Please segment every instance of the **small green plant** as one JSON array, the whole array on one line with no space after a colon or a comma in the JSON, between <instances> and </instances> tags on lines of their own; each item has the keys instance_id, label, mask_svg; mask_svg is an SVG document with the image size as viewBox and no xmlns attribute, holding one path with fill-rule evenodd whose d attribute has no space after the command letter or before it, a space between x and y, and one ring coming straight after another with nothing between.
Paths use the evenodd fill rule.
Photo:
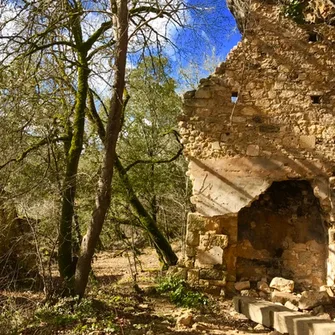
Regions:
<instances>
[{"instance_id":1,"label":"small green plant","mask_svg":"<svg viewBox=\"0 0 335 335\"><path fill-rule=\"evenodd\" d=\"M170 300L178 306L192 308L199 308L204 306L208 304L208 298L203 294L193 289L187 284L185 280L175 277L164 277L159 280L159 283L157 288L157 292L162 293L169 293Z\"/></svg>"},{"instance_id":2,"label":"small green plant","mask_svg":"<svg viewBox=\"0 0 335 335\"><path fill-rule=\"evenodd\" d=\"M283 6L282 11L285 17L287 17L293 19L296 23L301 24L302 24L305 22L303 12L303 4L301 0L290 0L289 3Z\"/></svg>"},{"instance_id":3,"label":"small green plant","mask_svg":"<svg viewBox=\"0 0 335 335\"><path fill-rule=\"evenodd\" d=\"M91 299L66 298L58 300L55 304L44 304L37 308L34 314L33 322L29 326L30 328L37 329L42 325L55 330L62 329L67 329L68 334L90 334L94 331L101 331L111 333L117 332L119 328L115 321L115 315L111 313L107 305L99 301Z\"/></svg>"}]
</instances>

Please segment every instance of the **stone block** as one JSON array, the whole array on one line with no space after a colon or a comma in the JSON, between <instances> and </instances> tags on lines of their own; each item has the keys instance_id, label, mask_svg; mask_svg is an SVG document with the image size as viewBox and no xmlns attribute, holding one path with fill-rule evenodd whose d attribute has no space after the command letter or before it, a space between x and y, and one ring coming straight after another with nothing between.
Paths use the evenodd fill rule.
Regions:
<instances>
[{"instance_id":1,"label":"stone block","mask_svg":"<svg viewBox=\"0 0 335 335\"><path fill-rule=\"evenodd\" d=\"M247 121L246 117L240 116L234 116L233 118L233 122L240 123L245 123Z\"/></svg>"},{"instance_id":2,"label":"stone block","mask_svg":"<svg viewBox=\"0 0 335 335\"><path fill-rule=\"evenodd\" d=\"M170 266L166 274L167 276L171 276L172 277L186 280L187 276L187 269L185 268L180 267L176 266Z\"/></svg>"},{"instance_id":3,"label":"stone block","mask_svg":"<svg viewBox=\"0 0 335 335\"><path fill-rule=\"evenodd\" d=\"M200 270L198 269L189 269L187 273L187 281L192 285L198 285L199 283L200 274Z\"/></svg>"},{"instance_id":4,"label":"stone block","mask_svg":"<svg viewBox=\"0 0 335 335\"><path fill-rule=\"evenodd\" d=\"M207 89L198 89L195 93L195 95L194 95L196 99L210 99L212 97L212 93L211 90Z\"/></svg>"},{"instance_id":5,"label":"stone block","mask_svg":"<svg viewBox=\"0 0 335 335\"><path fill-rule=\"evenodd\" d=\"M197 250L197 263L199 267L202 267L202 264L213 265L222 265L223 263L223 250L222 248L218 246L214 246L214 247L208 250L200 249Z\"/></svg>"},{"instance_id":6,"label":"stone block","mask_svg":"<svg viewBox=\"0 0 335 335\"><path fill-rule=\"evenodd\" d=\"M236 282L234 286L237 291L245 290L250 289L250 281L239 281L241 282Z\"/></svg>"},{"instance_id":7,"label":"stone block","mask_svg":"<svg viewBox=\"0 0 335 335\"><path fill-rule=\"evenodd\" d=\"M270 284L270 288L273 288L281 292L293 292L294 288L294 282L293 280L289 280L281 277L277 277L273 278Z\"/></svg>"},{"instance_id":8,"label":"stone block","mask_svg":"<svg viewBox=\"0 0 335 335\"><path fill-rule=\"evenodd\" d=\"M217 246L221 248L221 249L225 249L228 245L228 236L223 234L215 234L215 231L210 231L212 232L207 232L207 233L200 236L200 242L199 244L201 249L203 249L207 250L213 247Z\"/></svg>"},{"instance_id":9,"label":"stone block","mask_svg":"<svg viewBox=\"0 0 335 335\"><path fill-rule=\"evenodd\" d=\"M209 280L209 284L212 286L225 287L227 283L225 279L225 275L224 278L221 280Z\"/></svg>"},{"instance_id":10,"label":"stone block","mask_svg":"<svg viewBox=\"0 0 335 335\"><path fill-rule=\"evenodd\" d=\"M326 291L327 293L330 297L334 297L334 293L331 287L326 285L324 285L320 287L320 291Z\"/></svg>"},{"instance_id":11,"label":"stone block","mask_svg":"<svg viewBox=\"0 0 335 335\"><path fill-rule=\"evenodd\" d=\"M252 156L254 157L259 156L260 150L260 149L258 145L248 145L246 153L248 156Z\"/></svg>"},{"instance_id":12,"label":"stone block","mask_svg":"<svg viewBox=\"0 0 335 335\"><path fill-rule=\"evenodd\" d=\"M199 277L200 279L213 280L223 280L225 276L225 272L221 270L215 269L200 269Z\"/></svg>"},{"instance_id":13,"label":"stone block","mask_svg":"<svg viewBox=\"0 0 335 335\"><path fill-rule=\"evenodd\" d=\"M314 135L301 135L299 139L299 145L301 148L308 149L315 149L316 139Z\"/></svg>"},{"instance_id":14,"label":"stone block","mask_svg":"<svg viewBox=\"0 0 335 335\"><path fill-rule=\"evenodd\" d=\"M280 132L280 127L276 125L260 125L259 127L259 131L265 133L276 133Z\"/></svg>"},{"instance_id":15,"label":"stone block","mask_svg":"<svg viewBox=\"0 0 335 335\"><path fill-rule=\"evenodd\" d=\"M195 261L194 257L189 257L186 261L185 259L184 266L189 269L194 268Z\"/></svg>"},{"instance_id":16,"label":"stone block","mask_svg":"<svg viewBox=\"0 0 335 335\"><path fill-rule=\"evenodd\" d=\"M186 243L188 246L192 246L194 247L199 245L200 239L199 232L191 231L187 231L186 238Z\"/></svg>"},{"instance_id":17,"label":"stone block","mask_svg":"<svg viewBox=\"0 0 335 335\"><path fill-rule=\"evenodd\" d=\"M202 231L203 230L205 225L205 221L206 221L204 217L197 213L188 213L187 222L187 231L196 232Z\"/></svg>"},{"instance_id":18,"label":"stone block","mask_svg":"<svg viewBox=\"0 0 335 335\"><path fill-rule=\"evenodd\" d=\"M190 90L192 91L188 91L183 94L183 98L185 99L189 99L194 98L196 91L197 90Z\"/></svg>"},{"instance_id":19,"label":"stone block","mask_svg":"<svg viewBox=\"0 0 335 335\"><path fill-rule=\"evenodd\" d=\"M297 296L291 293L274 291L274 292L271 293L271 301L274 303L280 303L284 305L288 301L295 305L298 305L299 301L300 298Z\"/></svg>"},{"instance_id":20,"label":"stone block","mask_svg":"<svg viewBox=\"0 0 335 335\"><path fill-rule=\"evenodd\" d=\"M247 106L243 108L240 113L243 115L248 116L256 115L260 113L259 112L256 108L249 106Z\"/></svg>"},{"instance_id":21,"label":"stone block","mask_svg":"<svg viewBox=\"0 0 335 335\"><path fill-rule=\"evenodd\" d=\"M196 255L196 251L195 247L194 247L187 245L185 247L185 252L188 257L195 257Z\"/></svg>"},{"instance_id":22,"label":"stone block","mask_svg":"<svg viewBox=\"0 0 335 335\"><path fill-rule=\"evenodd\" d=\"M335 322L331 322L320 317L293 311L283 306L274 304L266 301L258 300L248 297L234 297L233 301L234 307L236 311L243 314L253 321L263 325L269 328L273 328L283 334L296 335L333 335L335 332Z\"/></svg>"},{"instance_id":23,"label":"stone block","mask_svg":"<svg viewBox=\"0 0 335 335\"><path fill-rule=\"evenodd\" d=\"M221 150L221 147L219 142L217 140L216 142L212 142L211 144L211 148L214 150Z\"/></svg>"}]
</instances>

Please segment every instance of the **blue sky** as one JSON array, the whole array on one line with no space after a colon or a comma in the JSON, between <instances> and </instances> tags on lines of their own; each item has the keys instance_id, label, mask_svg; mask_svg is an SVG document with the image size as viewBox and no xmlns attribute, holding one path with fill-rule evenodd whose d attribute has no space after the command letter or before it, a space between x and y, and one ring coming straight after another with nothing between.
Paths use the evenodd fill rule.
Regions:
<instances>
[{"instance_id":1,"label":"blue sky","mask_svg":"<svg viewBox=\"0 0 335 335\"><path fill-rule=\"evenodd\" d=\"M179 50L176 55L170 57L176 72L173 76L178 76L179 68L187 68L190 63L197 64L198 68L201 72L199 77L206 77L210 74L203 66L205 58L209 58L217 64L225 60L227 54L238 42L241 38L234 19L232 15L226 6L225 0L189 0L189 3L193 5L206 4L206 9L198 13L192 13L190 19L190 28L177 31L175 35L175 42Z\"/></svg>"}]
</instances>

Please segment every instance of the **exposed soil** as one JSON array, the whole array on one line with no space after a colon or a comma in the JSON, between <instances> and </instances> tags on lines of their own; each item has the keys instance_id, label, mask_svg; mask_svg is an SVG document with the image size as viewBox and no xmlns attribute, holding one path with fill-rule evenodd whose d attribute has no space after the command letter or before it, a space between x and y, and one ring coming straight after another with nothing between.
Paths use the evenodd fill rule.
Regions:
<instances>
[{"instance_id":1,"label":"exposed soil","mask_svg":"<svg viewBox=\"0 0 335 335\"><path fill-rule=\"evenodd\" d=\"M201 311L177 307L169 301L169 297L156 293L157 277L164 276L154 250L147 248L138 256L137 273L131 255L126 252L105 252L98 254L94 262L93 267L95 278L90 285L88 296L94 299L101 310L101 318L113 314L113 321L117 326L116 330L106 331L99 330L90 332L83 332L83 334L105 334L138 335L143 334L150 335L191 334L232 335L237 334L241 335L250 334L269 334L271 330L255 328L260 326L234 311L231 300L220 297L209 296L210 303L208 308ZM43 293L21 292L0 292L0 307L1 301L10 298L16 308L27 311L36 309L43 297ZM51 326L45 322L41 322L20 332L24 335L38 334L42 335L55 334L76 334L70 326ZM179 326L176 320L184 313L193 315L192 323L187 327ZM110 296L115 302L106 309L104 302ZM10 335L4 330L0 328L0 335ZM134 289L134 277L139 287ZM85 322L92 324L92 320L85 319Z\"/></svg>"},{"instance_id":2,"label":"exposed soil","mask_svg":"<svg viewBox=\"0 0 335 335\"><path fill-rule=\"evenodd\" d=\"M140 308L129 315L123 315L132 324L142 324L145 329L139 330L125 330L125 334L205 334L222 334L231 335L238 334L242 335L247 334L270 334L270 329L258 330L253 328L258 324L249 320L244 316L236 312L233 308L231 300L212 296L210 298L213 303L212 307L207 311L200 312L195 310L191 311L178 307L171 303L167 297L155 293L154 288L157 283L157 278L165 275L160 269L160 265L154 250L150 248L146 248L143 253L137 257L141 265L136 267L138 271L136 277L139 287L144 290L145 294L141 296L142 303L137 306ZM129 267L129 262L133 263L131 256L127 257L124 252L122 256L116 252L113 253L105 252L99 254L93 266L95 274L99 282L105 282L106 284L115 283L118 287L122 287L126 290L131 288L133 282L134 270L134 266ZM194 322L192 326L188 328L177 329L176 324L177 318L185 312L191 313L194 317ZM179 249L175 245L173 249Z\"/></svg>"}]
</instances>

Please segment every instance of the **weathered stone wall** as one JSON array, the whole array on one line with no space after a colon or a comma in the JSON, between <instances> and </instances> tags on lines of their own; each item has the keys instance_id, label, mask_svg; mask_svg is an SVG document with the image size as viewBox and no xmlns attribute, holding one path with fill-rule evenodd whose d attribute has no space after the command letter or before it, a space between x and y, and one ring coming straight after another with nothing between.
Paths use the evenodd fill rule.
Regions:
<instances>
[{"instance_id":1,"label":"weathered stone wall","mask_svg":"<svg viewBox=\"0 0 335 335\"><path fill-rule=\"evenodd\" d=\"M334 46L335 34L334 28L326 24L297 26L293 21L282 16L279 7L272 5L263 5L257 1L253 1L247 30L243 40L209 78L202 80L198 90L185 93L183 120L180 124L185 146L185 153L191 160L190 173L195 172L197 176L203 170L203 176L194 181L194 200L196 204L209 199L208 206L225 205L221 200L217 201L215 196L220 196L222 186L225 193L230 193L234 196L244 196L239 207L226 209L203 210L203 214L214 215L236 212L249 203L256 195L249 192L230 192L226 190L229 180L220 180L224 176L237 174L240 178L259 177L252 187L260 188L253 193L262 193L273 181L294 178L314 179L318 176L325 178L324 183L334 170L335 134L334 121L335 83L335 50ZM238 96L236 103L232 102L232 96ZM315 37L320 40L313 42L308 40ZM217 163L224 158L225 164ZM212 188L208 189L210 183Z\"/></svg>"},{"instance_id":2,"label":"weathered stone wall","mask_svg":"<svg viewBox=\"0 0 335 335\"><path fill-rule=\"evenodd\" d=\"M237 218L238 211L248 206L271 186L272 182L297 179L310 181L315 196L319 199L324 220L330 225L334 222L334 206L335 138L335 30L330 24L297 24L291 19L284 17L276 1L251 0L249 8L243 14L243 0L231 0L239 19L243 17L243 39L229 54L226 61L218 66L215 72L209 78L201 80L197 90L188 92L184 95L184 113L180 125L186 155L190 161L189 174L193 184L192 202L196 205L197 216L217 221L219 231L210 234L221 234L226 221L230 222L232 217ZM220 269L226 268L232 282L236 273L236 258L237 236L227 234L228 244L225 248L206 248L223 259ZM204 259L203 245L199 242L198 246L189 246L189 266L201 269L198 254ZM330 251L328 263L328 281L332 283L335 273L335 256ZM200 241L207 234L206 230L199 230ZM218 267L213 260L210 267Z\"/></svg>"}]
</instances>

